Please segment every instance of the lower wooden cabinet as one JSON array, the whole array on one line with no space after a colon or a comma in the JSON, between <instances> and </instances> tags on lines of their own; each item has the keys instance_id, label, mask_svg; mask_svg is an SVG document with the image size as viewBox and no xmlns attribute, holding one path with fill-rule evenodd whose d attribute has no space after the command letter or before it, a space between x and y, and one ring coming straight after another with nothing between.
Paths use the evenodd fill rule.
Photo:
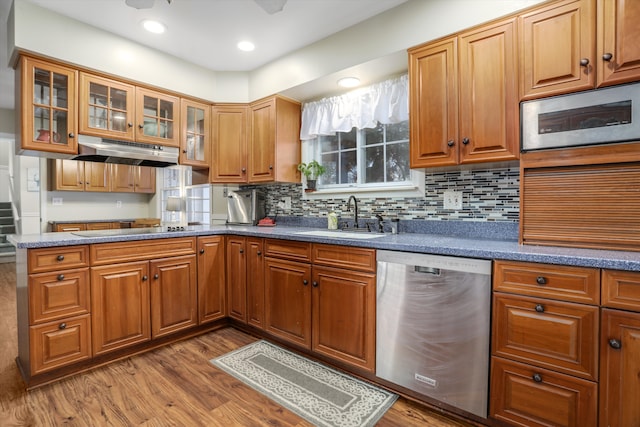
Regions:
<instances>
[{"instance_id":1,"label":"lower wooden cabinet","mask_svg":"<svg viewBox=\"0 0 640 427\"><path fill-rule=\"evenodd\" d=\"M150 287L151 309L151 337L154 339L197 325L197 293L196 258L195 254L178 257L173 257L150 261Z\"/></svg>"},{"instance_id":2,"label":"lower wooden cabinet","mask_svg":"<svg viewBox=\"0 0 640 427\"><path fill-rule=\"evenodd\" d=\"M98 355L150 340L151 338L149 285L149 265L147 261L140 261L115 265L91 267L91 292L93 320L92 325L93 353Z\"/></svg>"},{"instance_id":3,"label":"lower wooden cabinet","mask_svg":"<svg viewBox=\"0 0 640 427\"><path fill-rule=\"evenodd\" d=\"M601 376L600 381L600 426L615 427L640 426L640 312L628 312L620 310L602 309L602 333L600 347Z\"/></svg>"},{"instance_id":4,"label":"lower wooden cabinet","mask_svg":"<svg viewBox=\"0 0 640 427\"><path fill-rule=\"evenodd\" d=\"M227 277L227 298L228 316L245 324L247 319L246 305L247 307L246 296L247 278L246 271L246 238L234 236L227 238L226 249L227 257L226 261Z\"/></svg>"},{"instance_id":5,"label":"lower wooden cabinet","mask_svg":"<svg viewBox=\"0 0 640 427\"><path fill-rule=\"evenodd\" d=\"M198 318L200 324L214 321L226 317L227 313L226 306L226 291L225 256L225 241L223 236L212 236L210 237L199 237L197 240L197 249L198 255L197 264L198 274L197 278L198 284Z\"/></svg>"},{"instance_id":6,"label":"lower wooden cabinet","mask_svg":"<svg viewBox=\"0 0 640 427\"><path fill-rule=\"evenodd\" d=\"M264 251L264 240L260 238L247 238L246 243L247 256L246 259L246 273L247 285L246 289L247 307L247 323L260 329L264 329L265 303L265 282Z\"/></svg>"},{"instance_id":7,"label":"lower wooden cabinet","mask_svg":"<svg viewBox=\"0 0 640 427\"><path fill-rule=\"evenodd\" d=\"M33 326L29 330L31 362L31 375L43 373L69 364L87 360L92 357L91 346L91 316L87 314L80 316L73 317Z\"/></svg>"},{"instance_id":8,"label":"lower wooden cabinet","mask_svg":"<svg viewBox=\"0 0 640 427\"><path fill-rule=\"evenodd\" d=\"M542 426L597 427L597 383L511 361L498 357L492 357L491 370L491 391L490 412L492 417L513 426L534 427Z\"/></svg>"}]
</instances>

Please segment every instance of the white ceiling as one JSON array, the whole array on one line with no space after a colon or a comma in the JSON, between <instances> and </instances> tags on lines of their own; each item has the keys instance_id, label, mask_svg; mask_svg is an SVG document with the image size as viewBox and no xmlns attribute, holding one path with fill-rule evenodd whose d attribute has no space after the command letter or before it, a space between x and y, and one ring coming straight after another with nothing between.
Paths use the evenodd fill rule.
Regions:
<instances>
[{"instance_id":1,"label":"white ceiling","mask_svg":"<svg viewBox=\"0 0 640 427\"><path fill-rule=\"evenodd\" d=\"M269 15L252 0L170 0L155 0L153 8L139 10L127 6L124 0L26 0L40 6L167 53L212 70L221 71L251 71L280 57L401 4L408 0L288 0L281 12ZM7 67L6 34L0 34L0 108L13 108L13 71ZM139 22L148 18L159 20L168 26L168 31L161 35L154 35L143 30ZM253 52L240 52L235 45L242 40L250 40L257 46ZM0 0L0 22L5 23L12 0Z\"/></svg>"}]
</instances>

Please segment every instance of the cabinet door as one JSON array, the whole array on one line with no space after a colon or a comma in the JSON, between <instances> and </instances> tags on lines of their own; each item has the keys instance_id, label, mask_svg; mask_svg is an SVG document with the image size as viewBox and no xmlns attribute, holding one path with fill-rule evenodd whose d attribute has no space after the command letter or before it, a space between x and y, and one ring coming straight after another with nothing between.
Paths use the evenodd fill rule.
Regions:
<instances>
[{"instance_id":1,"label":"cabinet door","mask_svg":"<svg viewBox=\"0 0 640 427\"><path fill-rule=\"evenodd\" d=\"M226 295L225 254L224 237L220 236L210 237L199 237L197 242L198 258L197 264L198 270L198 297L199 319L200 324L220 319L226 317Z\"/></svg>"},{"instance_id":2,"label":"cabinet door","mask_svg":"<svg viewBox=\"0 0 640 427\"><path fill-rule=\"evenodd\" d=\"M149 265L147 261L143 261L91 268L91 302L93 320L92 325L93 354L97 355L149 340L151 336L150 327L150 311L149 288Z\"/></svg>"},{"instance_id":3,"label":"cabinet door","mask_svg":"<svg viewBox=\"0 0 640 427\"><path fill-rule=\"evenodd\" d=\"M608 309L602 309L602 334L600 348L601 353L600 406L600 425L614 427L635 426L640 425L640 380L640 313L634 313Z\"/></svg>"},{"instance_id":4,"label":"cabinet door","mask_svg":"<svg viewBox=\"0 0 640 427\"><path fill-rule=\"evenodd\" d=\"M113 192L134 192L135 187L134 166L125 164L111 164L111 188Z\"/></svg>"},{"instance_id":5,"label":"cabinet door","mask_svg":"<svg viewBox=\"0 0 640 427\"><path fill-rule=\"evenodd\" d=\"M460 163L513 160L518 158L519 150L519 111L517 61L515 30L515 19L506 21L463 34L459 37L459 66L460 80L459 133L461 140L458 146Z\"/></svg>"},{"instance_id":6,"label":"cabinet door","mask_svg":"<svg viewBox=\"0 0 640 427\"><path fill-rule=\"evenodd\" d=\"M598 85L609 85L630 82L640 80L640 45L638 41L638 23L640 19L640 5L637 1L613 0L598 0L597 26L598 34L597 62L598 66Z\"/></svg>"},{"instance_id":7,"label":"cabinet door","mask_svg":"<svg viewBox=\"0 0 640 427\"><path fill-rule=\"evenodd\" d=\"M16 74L20 81L20 96L16 97L16 111L21 115L22 123L20 131L20 143L22 149L71 154L77 154L77 141L75 136L77 132L76 87L77 71L27 57L21 57L19 65L19 69Z\"/></svg>"},{"instance_id":8,"label":"cabinet door","mask_svg":"<svg viewBox=\"0 0 640 427\"><path fill-rule=\"evenodd\" d=\"M312 350L339 360L374 372L375 367L375 301L376 295L375 286L376 274L361 273L326 267L313 266L312 296L312 331L313 343Z\"/></svg>"},{"instance_id":9,"label":"cabinet door","mask_svg":"<svg viewBox=\"0 0 640 427\"><path fill-rule=\"evenodd\" d=\"M247 107L240 105L220 105L212 108L212 147L210 177L212 183L243 183L247 181Z\"/></svg>"},{"instance_id":10,"label":"cabinet door","mask_svg":"<svg viewBox=\"0 0 640 427\"><path fill-rule=\"evenodd\" d=\"M520 91L521 99L530 99L583 90L592 89L595 85L594 61L595 55L595 33L593 13L593 0L568 0L537 9L519 17L520 59L521 74Z\"/></svg>"},{"instance_id":11,"label":"cabinet door","mask_svg":"<svg viewBox=\"0 0 640 427\"><path fill-rule=\"evenodd\" d=\"M597 427L597 383L510 361L493 356L491 367L491 386L490 413L491 417L515 426L540 427L560 426L571 427Z\"/></svg>"},{"instance_id":12,"label":"cabinet door","mask_svg":"<svg viewBox=\"0 0 640 427\"><path fill-rule=\"evenodd\" d=\"M156 144L179 147L180 122L179 118L180 108L180 102L179 98L163 93L141 88L136 88L136 120L137 126L136 141L146 143Z\"/></svg>"},{"instance_id":13,"label":"cabinet door","mask_svg":"<svg viewBox=\"0 0 640 427\"><path fill-rule=\"evenodd\" d=\"M154 167L139 166L135 166L133 171L134 175L134 191L137 193L155 193L156 189L156 171Z\"/></svg>"},{"instance_id":14,"label":"cabinet door","mask_svg":"<svg viewBox=\"0 0 640 427\"><path fill-rule=\"evenodd\" d=\"M89 162L85 162L84 167L84 190L94 192L108 192L111 190L110 185L110 181L111 169L109 164L105 163Z\"/></svg>"},{"instance_id":15,"label":"cabinet door","mask_svg":"<svg viewBox=\"0 0 640 427\"><path fill-rule=\"evenodd\" d=\"M249 140L248 161L249 174L248 178L249 182L268 182L274 180L275 150L276 128L276 115L275 100L271 99L263 102L257 103L251 106L250 136Z\"/></svg>"},{"instance_id":16,"label":"cabinet door","mask_svg":"<svg viewBox=\"0 0 640 427\"><path fill-rule=\"evenodd\" d=\"M196 259L195 254L186 256L174 257L150 261L151 333L153 339L161 337L193 326L197 324L197 292Z\"/></svg>"},{"instance_id":17,"label":"cabinet door","mask_svg":"<svg viewBox=\"0 0 640 427\"><path fill-rule=\"evenodd\" d=\"M181 126L180 143L181 147L179 163L182 165L189 165L195 168L208 168L210 161L210 106L208 105L185 99L181 99Z\"/></svg>"},{"instance_id":18,"label":"cabinet door","mask_svg":"<svg viewBox=\"0 0 640 427\"><path fill-rule=\"evenodd\" d=\"M311 349L311 268L310 264L281 260L273 258L266 258L265 263L265 327L266 331L292 343Z\"/></svg>"},{"instance_id":19,"label":"cabinet door","mask_svg":"<svg viewBox=\"0 0 640 427\"><path fill-rule=\"evenodd\" d=\"M51 190L56 191L84 191L84 170L85 162L79 161L55 159L57 160L49 160L48 164L51 169L50 177L52 181L50 185Z\"/></svg>"},{"instance_id":20,"label":"cabinet door","mask_svg":"<svg viewBox=\"0 0 640 427\"><path fill-rule=\"evenodd\" d=\"M412 168L435 166L454 165L458 163L458 111L457 38L453 37L440 42L409 50L410 139L410 164Z\"/></svg>"},{"instance_id":21,"label":"cabinet door","mask_svg":"<svg viewBox=\"0 0 640 427\"><path fill-rule=\"evenodd\" d=\"M79 80L79 127L82 134L99 136L119 140L134 141L134 86L124 83L88 74L81 72Z\"/></svg>"},{"instance_id":22,"label":"cabinet door","mask_svg":"<svg viewBox=\"0 0 640 427\"><path fill-rule=\"evenodd\" d=\"M248 251L247 262L247 320L249 324L260 328L264 328L264 306L265 302L264 287L264 247L263 239L255 238L247 238L247 242L246 246Z\"/></svg>"},{"instance_id":23,"label":"cabinet door","mask_svg":"<svg viewBox=\"0 0 640 427\"><path fill-rule=\"evenodd\" d=\"M227 239L226 247L227 259L227 304L229 317L245 323L247 322L247 307L246 293L247 273L246 275L247 256L245 252L246 246L246 239L239 237L231 237Z\"/></svg>"}]
</instances>

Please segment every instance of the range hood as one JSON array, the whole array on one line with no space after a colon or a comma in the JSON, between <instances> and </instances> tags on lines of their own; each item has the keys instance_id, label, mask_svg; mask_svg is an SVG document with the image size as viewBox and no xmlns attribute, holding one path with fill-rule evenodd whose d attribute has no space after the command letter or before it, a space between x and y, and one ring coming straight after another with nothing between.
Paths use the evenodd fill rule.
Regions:
<instances>
[{"instance_id":1,"label":"range hood","mask_svg":"<svg viewBox=\"0 0 640 427\"><path fill-rule=\"evenodd\" d=\"M120 141L97 137L84 135L78 135L78 155L74 155L71 159L95 162L126 164L143 166L162 167L172 166L178 164L179 148L159 145Z\"/></svg>"}]
</instances>

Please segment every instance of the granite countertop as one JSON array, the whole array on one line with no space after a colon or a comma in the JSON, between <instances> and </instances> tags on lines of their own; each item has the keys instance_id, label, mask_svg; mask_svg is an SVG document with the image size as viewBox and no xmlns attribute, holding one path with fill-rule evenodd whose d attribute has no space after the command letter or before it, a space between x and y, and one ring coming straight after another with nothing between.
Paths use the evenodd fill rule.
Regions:
<instances>
[{"instance_id":1,"label":"granite countertop","mask_svg":"<svg viewBox=\"0 0 640 427\"><path fill-rule=\"evenodd\" d=\"M145 229L104 230L86 231L80 236L72 232L63 232L26 235L10 235L7 239L19 249L25 249L111 242L144 240L177 237L186 237L216 235L236 235L273 238L389 250L486 259L510 260L634 271L640 271L640 253L636 252L521 245L515 239L501 240L497 238L481 237L469 237L431 233L407 233L378 235L374 238L368 238L374 233L346 233L338 231L329 231L325 228L286 226L267 227L222 225L218 226L201 226L188 226L185 231L165 232L161 227ZM132 230L137 234L120 234Z\"/></svg>"}]
</instances>

